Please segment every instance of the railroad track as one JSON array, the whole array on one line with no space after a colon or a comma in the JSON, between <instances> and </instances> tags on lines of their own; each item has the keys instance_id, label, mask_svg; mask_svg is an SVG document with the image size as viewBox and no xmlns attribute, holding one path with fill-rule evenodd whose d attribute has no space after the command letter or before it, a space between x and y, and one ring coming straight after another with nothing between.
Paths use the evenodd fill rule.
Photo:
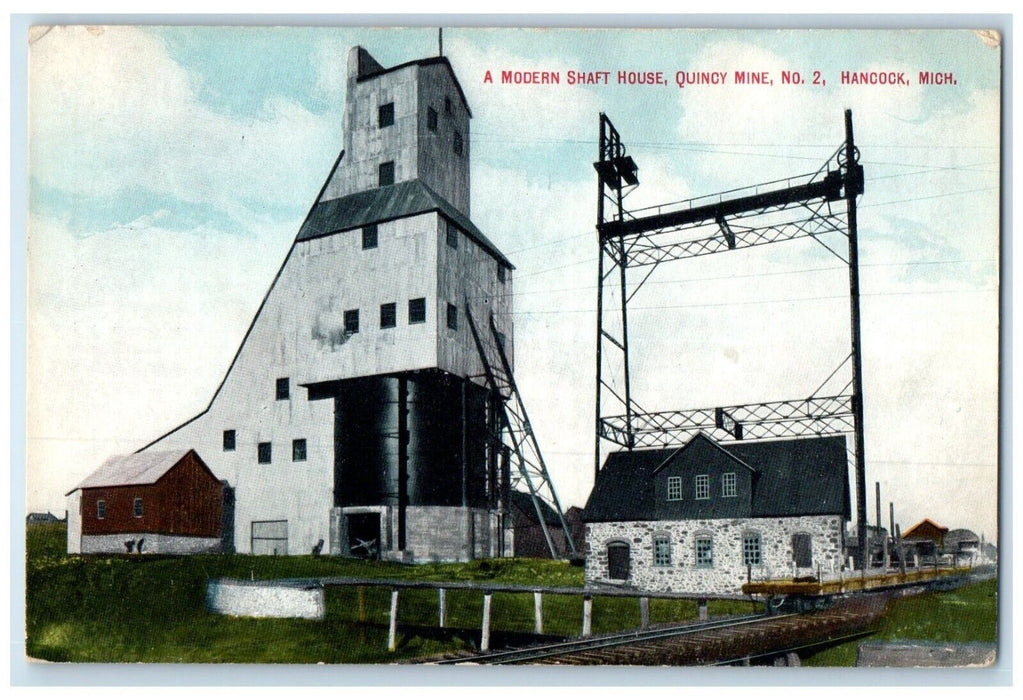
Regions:
<instances>
[{"instance_id":1,"label":"railroad track","mask_svg":"<svg viewBox=\"0 0 1023 700\"><path fill-rule=\"evenodd\" d=\"M883 599L859 597L823 611L799 614L770 615L758 614L584 638L511 650L449 658L432 662L442 664L519 664L523 663L565 665L708 665L740 662L747 659L778 655L792 650L813 647L863 635L871 629L883 609Z\"/></svg>"}]
</instances>

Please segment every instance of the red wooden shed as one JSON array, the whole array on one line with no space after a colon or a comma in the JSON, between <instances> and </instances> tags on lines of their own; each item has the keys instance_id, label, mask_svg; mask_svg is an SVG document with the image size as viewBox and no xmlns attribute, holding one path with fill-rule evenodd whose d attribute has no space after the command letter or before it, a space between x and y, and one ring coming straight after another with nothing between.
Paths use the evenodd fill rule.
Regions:
<instances>
[{"instance_id":1,"label":"red wooden shed","mask_svg":"<svg viewBox=\"0 0 1023 700\"><path fill-rule=\"evenodd\" d=\"M67 495L78 493L77 523L69 523L69 551L85 553L191 553L219 550L224 526L226 484L219 480L193 449L172 451L153 451L112 457ZM79 540L77 549L73 545L76 534Z\"/></svg>"}]
</instances>

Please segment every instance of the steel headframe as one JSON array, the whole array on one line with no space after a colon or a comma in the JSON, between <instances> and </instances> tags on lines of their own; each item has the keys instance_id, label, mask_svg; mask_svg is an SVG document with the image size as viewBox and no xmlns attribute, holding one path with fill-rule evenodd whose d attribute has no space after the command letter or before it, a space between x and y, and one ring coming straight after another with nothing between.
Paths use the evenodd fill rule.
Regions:
<instances>
[{"instance_id":1,"label":"steel headframe","mask_svg":"<svg viewBox=\"0 0 1023 700\"><path fill-rule=\"evenodd\" d=\"M595 472L599 472L602 439L626 448L682 445L700 430L720 441L853 434L859 551L866 552L866 483L865 476L856 199L864 190L864 173L854 141L851 110L845 110L845 142L816 172L674 203L629 211L624 208L624 199L638 184L638 169L609 118L601 112L597 170L597 231L600 248L597 283L596 409ZM812 237L849 265L851 345L851 393L778 402L667 412L643 412L631 395L628 303L660 263L801 238ZM817 237L833 231L847 236L849 250L845 258ZM606 317L605 285L618 293L613 324ZM647 267L644 275L629 290L627 269ZM620 360L612 377L604 376L609 357Z\"/></svg>"},{"instance_id":2,"label":"steel headframe","mask_svg":"<svg viewBox=\"0 0 1023 700\"><path fill-rule=\"evenodd\" d=\"M510 462L509 487L529 495L548 549L554 559L566 556L573 559L579 557L574 541L526 410L503 345L503 339L495 324L493 314L489 316L486 330L478 328L467 298L465 308L467 320L493 401L498 410L498 435L494 436L494 442L506 444L505 454ZM563 532L566 552L559 552L547 521L548 509L557 516L556 526Z\"/></svg>"}]
</instances>

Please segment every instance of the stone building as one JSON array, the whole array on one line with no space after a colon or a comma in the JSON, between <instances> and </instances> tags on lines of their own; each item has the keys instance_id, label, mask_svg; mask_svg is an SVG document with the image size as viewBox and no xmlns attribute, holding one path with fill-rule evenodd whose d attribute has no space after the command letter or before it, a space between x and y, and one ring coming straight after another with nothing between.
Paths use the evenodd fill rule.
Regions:
<instances>
[{"instance_id":1,"label":"stone building","mask_svg":"<svg viewBox=\"0 0 1023 700\"><path fill-rule=\"evenodd\" d=\"M470 220L470 108L447 58L425 58L386 69L359 46L349 51L342 151L311 208L222 381L204 411L142 448L139 452L194 449L213 472L235 490L233 546L241 553L307 554L316 551L416 561L453 561L504 554L504 468L495 443L497 413L467 321L470 311L483 327L493 313L497 339L513 362L512 265Z\"/></svg>"},{"instance_id":2,"label":"stone building","mask_svg":"<svg viewBox=\"0 0 1023 700\"><path fill-rule=\"evenodd\" d=\"M836 571L842 566L845 522L851 517L846 446L843 436L720 445L702 433L680 448L625 451L610 454L599 474L582 516L586 524L586 580L588 585L616 584L644 590L716 595L739 594L746 580L814 575Z\"/></svg>"}]
</instances>

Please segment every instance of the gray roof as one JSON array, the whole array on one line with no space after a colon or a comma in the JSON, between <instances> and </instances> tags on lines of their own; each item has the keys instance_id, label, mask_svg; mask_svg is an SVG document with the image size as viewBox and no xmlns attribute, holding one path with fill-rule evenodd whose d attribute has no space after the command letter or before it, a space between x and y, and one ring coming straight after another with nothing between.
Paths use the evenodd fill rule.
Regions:
<instances>
[{"instance_id":1,"label":"gray roof","mask_svg":"<svg viewBox=\"0 0 1023 700\"><path fill-rule=\"evenodd\" d=\"M68 495L79 489L131 485L147 485L155 483L191 451L189 448L167 451L147 451L126 455L111 456L95 471L70 491Z\"/></svg>"},{"instance_id":2,"label":"gray roof","mask_svg":"<svg viewBox=\"0 0 1023 700\"><path fill-rule=\"evenodd\" d=\"M688 444L701 440L713 444L736 462L754 469L752 502L749 517L781 517L803 515L850 514L847 453L844 436L805 438L764 442L730 443L722 446L702 433L693 437ZM677 457L685 451L676 448L624 451L610 454L598 475L584 512L584 521L657 520L657 509L654 500L654 479L664 462Z\"/></svg>"},{"instance_id":3,"label":"gray roof","mask_svg":"<svg viewBox=\"0 0 1023 700\"><path fill-rule=\"evenodd\" d=\"M530 494L514 490L510 490L509 495L510 505L519 509L531 521L536 522L536 509ZM555 525L560 527L560 520L554 508L541 498L540 503L540 509L543 514L545 522L549 525Z\"/></svg>"},{"instance_id":4,"label":"gray roof","mask_svg":"<svg viewBox=\"0 0 1023 700\"><path fill-rule=\"evenodd\" d=\"M408 180L326 201L318 201L313 207L298 234L296 241L303 241L362 226L406 217L433 211L437 211L453 222L477 243L507 267L513 268L510 262L465 215L420 180Z\"/></svg>"}]
</instances>

